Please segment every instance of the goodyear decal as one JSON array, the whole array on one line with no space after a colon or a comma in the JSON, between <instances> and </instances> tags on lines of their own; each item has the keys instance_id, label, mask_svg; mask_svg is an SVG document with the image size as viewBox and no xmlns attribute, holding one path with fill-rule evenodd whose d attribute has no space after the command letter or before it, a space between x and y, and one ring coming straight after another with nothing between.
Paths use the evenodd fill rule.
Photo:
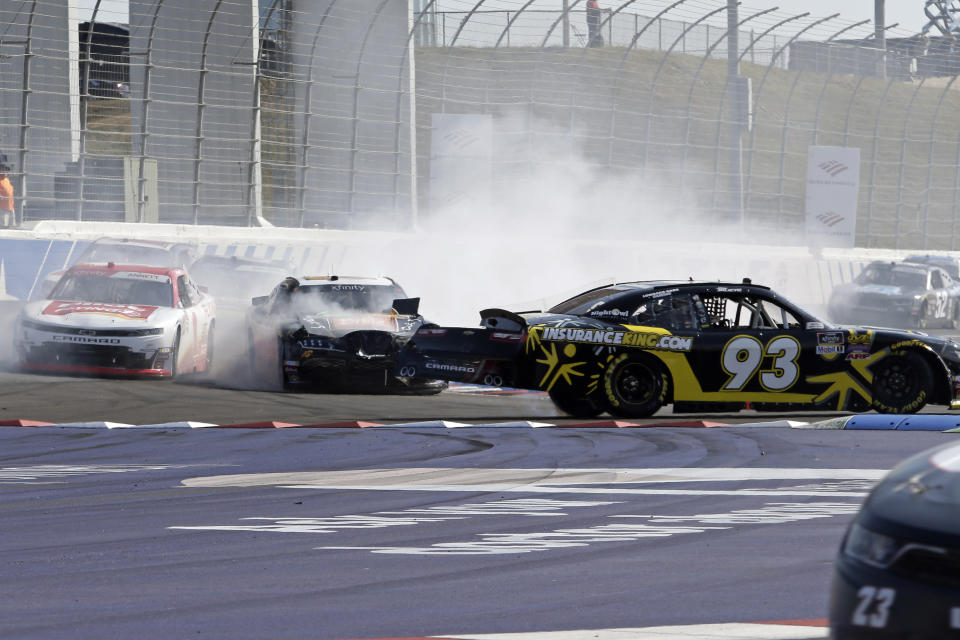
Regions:
<instances>
[{"instance_id":1,"label":"goodyear decal","mask_svg":"<svg viewBox=\"0 0 960 640\"><path fill-rule=\"evenodd\" d=\"M545 327L541 339L545 341L560 341L595 344L631 346L647 349L671 351L690 351L692 346L692 338L660 334L588 329Z\"/></svg>"}]
</instances>

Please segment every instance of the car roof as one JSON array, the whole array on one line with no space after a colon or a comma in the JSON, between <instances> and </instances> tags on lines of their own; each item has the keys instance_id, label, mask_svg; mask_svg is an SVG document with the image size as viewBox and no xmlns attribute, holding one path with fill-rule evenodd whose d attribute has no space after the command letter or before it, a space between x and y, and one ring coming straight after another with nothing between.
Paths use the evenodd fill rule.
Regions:
<instances>
[{"instance_id":1,"label":"car roof","mask_svg":"<svg viewBox=\"0 0 960 640\"><path fill-rule=\"evenodd\" d=\"M122 238L116 237L102 237L95 240L90 244L96 244L98 245L111 244L150 247L169 249L179 246L194 246L192 243L184 242L163 241L143 239Z\"/></svg>"},{"instance_id":2,"label":"car roof","mask_svg":"<svg viewBox=\"0 0 960 640\"><path fill-rule=\"evenodd\" d=\"M195 269L198 266L242 266L263 267L276 270L292 271L292 264L282 260L277 260L262 258L253 258L233 256L221 256L209 254L200 257L192 264L191 269Z\"/></svg>"},{"instance_id":3,"label":"car roof","mask_svg":"<svg viewBox=\"0 0 960 640\"><path fill-rule=\"evenodd\" d=\"M135 265L108 263L80 263L69 268L67 274L77 271L124 272L145 273L159 275L166 275L174 278L184 271L178 267L156 267L141 265Z\"/></svg>"},{"instance_id":4,"label":"car roof","mask_svg":"<svg viewBox=\"0 0 960 640\"><path fill-rule=\"evenodd\" d=\"M719 291L741 290L745 288L770 291L770 287L763 285L755 284L751 281L741 282L678 280L658 280L654 281L637 281L607 284L587 291L595 291L605 289L611 289L621 291L648 291L652 292L669 289L693 288L698 289L715 289Z\"/></svg>"},{"instance_id":5,"label":"car roof","mask_svg":"<svg viewBox=\"0 0 960 640\"><path fill-rule=\"evenodd\" d=\"M344 285L359 285L382 286L399 286L392 278L380 276L373 277L361 276L345 276L333 275L323 276L309 275L298 278L301 287L310 287Z\"/></svg>"}]
</instances>

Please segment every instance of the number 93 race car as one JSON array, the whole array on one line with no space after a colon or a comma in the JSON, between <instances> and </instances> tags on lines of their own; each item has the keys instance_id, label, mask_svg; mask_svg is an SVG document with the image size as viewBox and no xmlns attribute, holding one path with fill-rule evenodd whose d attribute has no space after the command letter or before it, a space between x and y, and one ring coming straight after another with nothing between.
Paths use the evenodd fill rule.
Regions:
<instances>
[{"instance_id":1,"label":"number 93 race car","mask_svg":"<svg viewBox=\"0 0 960 640\"><path fill-rule=\"evenodd\" d=\"M197 288L182 268L119 265L109 263L76 265L65 273L47 299L28 303L21 312L15 325L14 346L22 370L45 372L68 372L123 376L174 377L181 373L207 371L212 364L215 309L213 298Z\"/></svg>"},{"instance_id":2,"label":"number 93 race car","mask_svg":"<svg viewBox=\"0 0 960 640\"><path fill-rule=\"evenodd\" d=\"M862 411L872 409L886 413L915 413L928 403L954 406L960 363L960 343L908 331L834 326L814 317L765 286L754 285L747 278L741 283L695 282L639 282L610 285L584 292L543 312L514 313L497 309L481 311L482 329L423 326L403 350L397 367L400 375L438 377L446 380L544 390L563 412L586 418L606 412L621 417L645 417L672 403L674 413L736 411L748 408L772 411L811 410Z\"/></svg>"}]
</instances>

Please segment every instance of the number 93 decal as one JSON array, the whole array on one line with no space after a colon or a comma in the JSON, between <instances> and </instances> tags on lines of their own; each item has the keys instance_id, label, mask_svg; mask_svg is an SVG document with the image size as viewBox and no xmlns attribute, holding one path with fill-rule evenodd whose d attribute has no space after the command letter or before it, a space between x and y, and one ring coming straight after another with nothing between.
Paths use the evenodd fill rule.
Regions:
<instances>
[{"instance_id":1,"label":"number 93 decal","mask_svg":"<svg viewBox=\"0 0 960 640\"><path fill-rule=\"evenodd\" d=\"M759 381L764 390L777 392L787 390L797 382L799 375L799 368L796 362L800 354L800 343L792 336L780 336L772 338L765 346L755 337L744 335L733 337L724 347L721 356L721 362L723 369L730 377L723 387L724 390L742 390L760 369ZM760 370L765 358L773 358L770 368Z\"/></svg>"}]
</instances>

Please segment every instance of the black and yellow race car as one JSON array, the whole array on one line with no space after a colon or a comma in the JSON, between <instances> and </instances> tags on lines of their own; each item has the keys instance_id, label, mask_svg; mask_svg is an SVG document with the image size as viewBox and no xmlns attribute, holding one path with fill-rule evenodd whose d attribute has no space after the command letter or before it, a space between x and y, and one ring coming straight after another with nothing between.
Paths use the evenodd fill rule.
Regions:
<instances>
[{"instance_id":1,"label":"black and yellow race car","mask_svg":"<svg viewBox=\"0 0 960 640\"><path fill-rule=\"evenodd\" d=\"M558 408L574 416L589 417L606 412L621 417L645 417L672 403L674 413L755 410L785 411L798 410L877 411L885 413L911 413L930 403L960 407L956 400L960 369L960 343L910 331L835 326L818 319L771 290L745 279L742 283L657 281L614 284L586 291L543 312L514 313L500 309L481 310L482 328L458 328L427 325L419 329L399 355L397 374L547 391Z\"/></svg>"}]
</instances>

